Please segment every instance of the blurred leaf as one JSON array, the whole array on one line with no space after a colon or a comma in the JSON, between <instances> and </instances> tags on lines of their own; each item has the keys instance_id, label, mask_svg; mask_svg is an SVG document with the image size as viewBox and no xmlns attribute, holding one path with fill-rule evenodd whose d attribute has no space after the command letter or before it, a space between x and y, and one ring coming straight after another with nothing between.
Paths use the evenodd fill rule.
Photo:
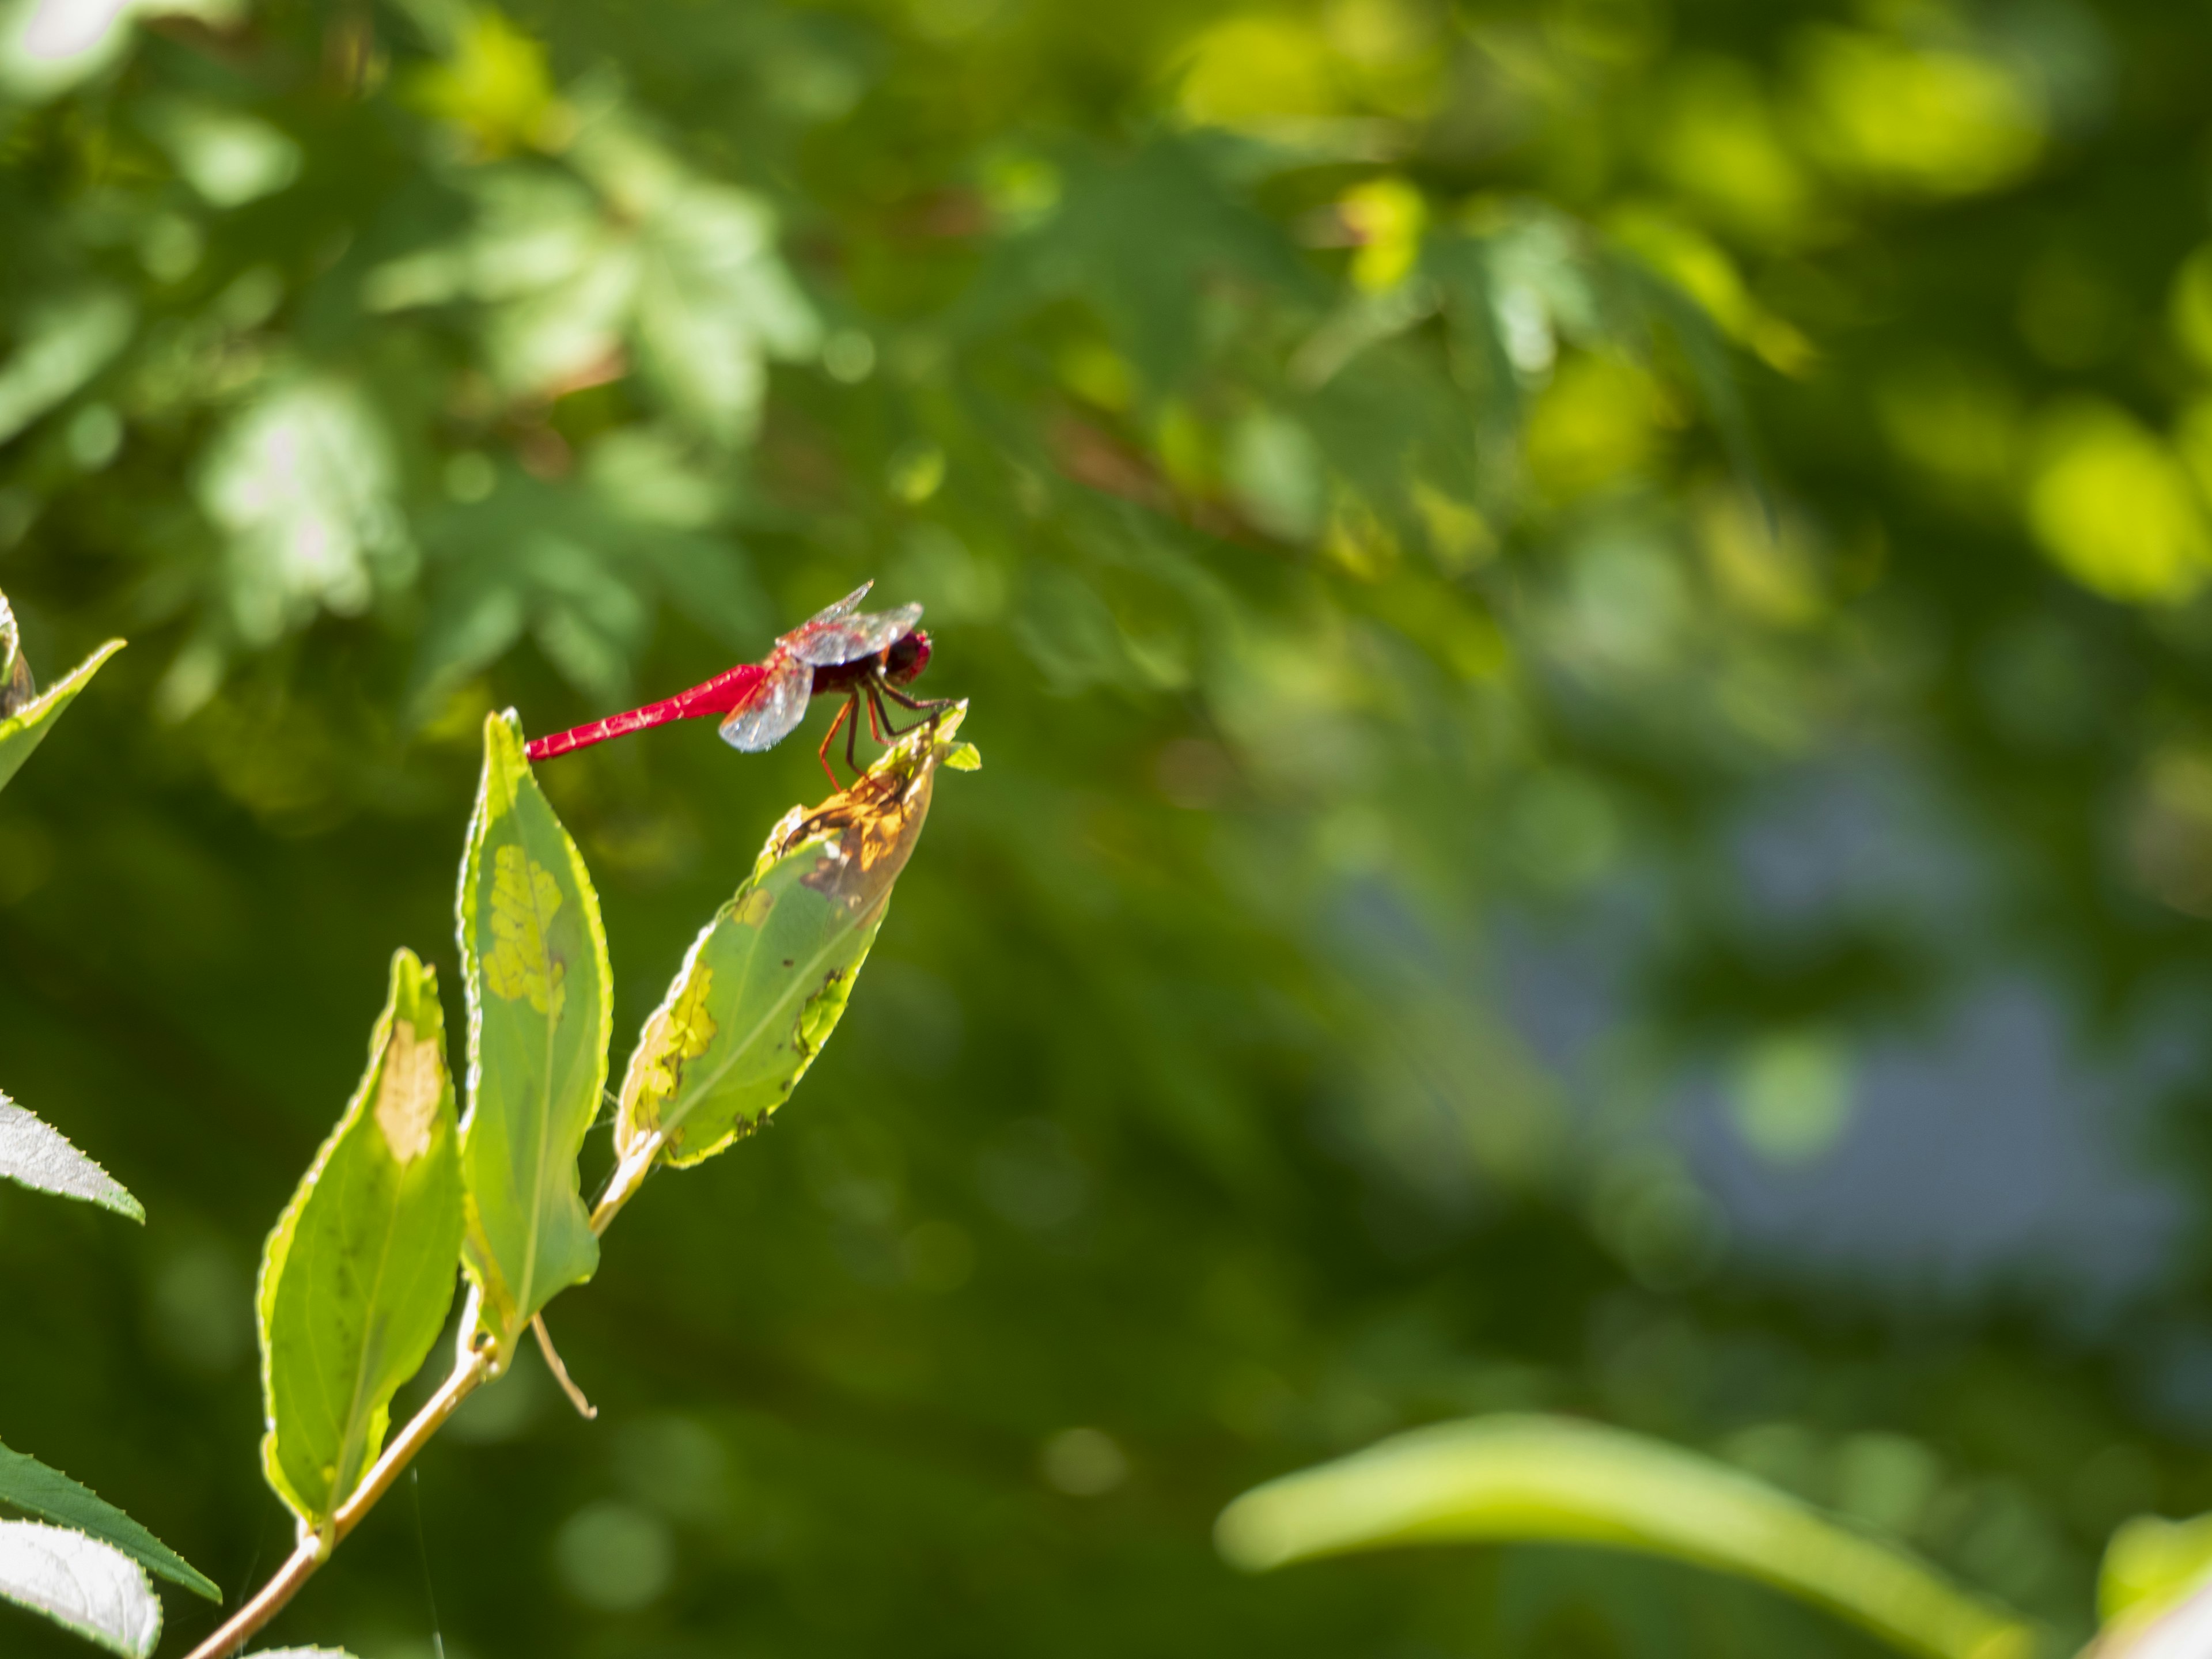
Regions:
<instances>
[{"instance_id":1,"label":"blurred leaf","mask_svg":"<svg viewBox=\"0 0 2212 1659\"><path fill-rule=\"evenodd\" d=\"M0 1521L0 1596L39 1613L107 1651L135 1659L148 1659L159 1642L162 1616L161 1604L143 1569L127 1554L75 1530L31 1522Z\"/></svg>"},{"instance_id":2,"label":"blurred leaf","mask_svg":"<svg viewBox=\"0 0 2212 1659\"><path fill-rule=\"evenodd\" d=\"M2177 1522L2153 1514L2132 1518L2114 1531L2107 1543L2099 1576L2098 1609L2100 1618L2110 1623L2127 1615L2154 1613L2184 1598L2212 1572L2212 1515Z\"/></svg>"},{"instance_id":3,"label":"blurred leaf","mask_svg":"<svg viewBox=\"0 0 2212 1659\"><path fill-rule=\"evenodd\" d=\"M836 1026L927 815L939 763L972 770L973 746L952 741L967 712L964 702L899 739L849 790L809 813L796 808L775 828L750 877L696 941L662 1005L648 1020L626 1071L616 1133L617 1152L626 1158L657 1133L668 1162L682 1168L703 1161L763 1122L792 1092Z\"/></svg>"},{"instance_id":4,"label":"blurred leaf","mask_svg":"<svg viewBox=\"0 0 2212 1659\"><path fill-rule=\"evenodd\" d=\"M370 1063L355 1095L268 1239L257 1295L268 1424L262 1458L270 1484L311 1529L325 1524L374 1462L384 1443L392 1395L421 1365L442 1326L453 1299L464 1224L453 1090L446 1060L444 1021L434 973L404 949L393 957L389 1000L372 1035Z\"/></svg>"},{"instance_id":5,"label":"blurred leaf","mask_svg":"<svg viewBox=\"0 0 2212 1659\"><path fill-rule=\"evenodd\" d=\"M109 657L124 647L124 641L111 641L58 683L0 720L0 788L3 788L46 738L54 723Z\"/></svg>"},{"instance_id":6,"label":"blurred leaf","mask_svg":"<svg viewBox=\"0 0 2212 1659\"><path fill-rule=\"evenodd\" d=\"M1636 257L1620 257L1616 264L1631 295L1645 309L1655 329L1670 339L1680 352L1741 483L1757 497L1771 528L1776 517L1773 504L1759 462L1749 416L1741 395L1728 343L1712 316L1698 301L1664 275L1648 268Z\"/></svg>"},{"instance_id":7,"label":"blurred leaf","mask_svg":"<svg viewBox=\"0 0 2212 1659\"><path fill-rule=\"evenodd\" d=\"M2212 1650L2212 1588L2205 1588L2176 1600L2145 1603L2108 1624L2087 1652L2096 1659L2201 1659Z\"/></svg>"},{"instance_id":8,"label":"blurred leaf","mask_svg":"<svg viewBox=\"0 0 2212 1659\"><path fill-rule=\"evenodd\" d=\"M140 121L175 161L179 173L213 207L233 209L284 188L299 175L302 157L298 143L259 118L196 100L154 100L142 111Z\"/></svg>"},{"instance_id":9,"label":"blurred leaf","mask_svg":"<svg viewBox=\"0 0 2212 1659\"><path fill-rule=\"evenodd\" d=\"M22 343L0 368L0 442L5 442L82 387L121 350L129 339L134 323L134 308L123 295L104 287L88 286L27 313L21 325Z\"/></svg>"},{"instance_id":10,"label":"blurred leaf","mask_svg":"<svg viewBox=\"0 0 2212 1659\"><path fill-rule=\"evenodd\" d=\"M1705 1458L1624 1431L1563 1419L1503 1416L1448 1424L1395 1437L1353 1455L1271 1482L1237 1498L1218 1518L1216 1540L1231 1563L1255 1572L1320 1556L1413 1543L1535 1540L1588 1543L1661 1555L1760 1581L1842 1613L1906 1650L1939 1659L2003 1659L2031 1650L2028 1630L1947 1583L1903 1549L1856 1531L1784 1492Z\"/></svg>"},{"instance_id":11,"label":"blurred leaf","mask_svg":"<svg viewBox=\"0 0 2212 1659\"><path fill-rule=\"evenodd\" d=\"M76 1150L64 1136L0 1092L0 1175L34 1190L89 1202L143 1224L145 1213L137 1200L97 1164Z\"/></svg>"},{"instance_id":12,"label":"blurred leaf","mask_svg":"<svg viewBox=\"0 0 2212 1659\"><path fill-rule=\"evenodd\" d=\"M210 1601L222 1601L220 1588L155 1537L148 1529L76 1481L28 1456L0 1445L0 1501L60 1526L74 1528L122 1551L152 1572Z\"/></svg>"},{"instance_id":13,"label":"blurred leaf","mask_svg":"<svg viewBox=\"0 0 2212 1659\"><path fill-rule=\"evenodd\" d=\"M580 854L538 789L526 762L520 725L512 711L487 719L484 772L462 872L459 903L460 947L469 1012L470 1103L461 1133L468 1221L464 1260L498 1334L507 1341L560 1290L592 1277L599 1249L580 1194L579 1150L599 1109L607 1073L611 1013L611 973L599 902Z\"/></svg>"},{"instance_id":14,"label":"blurred leaf","mask_svg":"<svg viewBox=\"0 0 2212 1659\"><path fill-rule=\"evenodd\" d=\"M324 609L343 616L366 610L379 586L413 575L413 548L398 502L397 464L381 413L362 388L334 376L317 375L283 380L251 402L214 440L200 473L197 494L202 507L229 536L223 583L231 627L248 644L264 646Z\"/></svg>"}]
</instances>

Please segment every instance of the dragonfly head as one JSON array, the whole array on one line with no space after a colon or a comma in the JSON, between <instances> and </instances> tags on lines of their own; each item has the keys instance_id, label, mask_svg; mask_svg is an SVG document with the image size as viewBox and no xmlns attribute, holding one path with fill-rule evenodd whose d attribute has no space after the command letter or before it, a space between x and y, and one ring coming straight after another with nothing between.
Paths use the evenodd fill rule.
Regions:
<instances>
[{"instance_id":1,"label":"dragonfly head","mask_svg":"<svg viewBox=\"0 0 2212 1659\"><path fill-rule=\"evenodd\" d=\"M902 685L910 683L922 672L930 659L933 646L926 631L916 629L901 636L885 652L883 675L890 684Z\"/></svg>"}]
</instances>

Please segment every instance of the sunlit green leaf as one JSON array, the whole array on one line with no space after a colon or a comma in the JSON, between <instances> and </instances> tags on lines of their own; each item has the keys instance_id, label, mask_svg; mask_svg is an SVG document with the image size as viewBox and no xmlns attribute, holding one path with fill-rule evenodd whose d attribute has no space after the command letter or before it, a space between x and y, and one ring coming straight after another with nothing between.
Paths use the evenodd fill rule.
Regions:
<instances>
[{"instance_id":1,"label":"sunlit green leaf","mask_svg":"<svg viewBox=\"0 0 2212 1659\"><path fill-rule=\"evenodd\" d=\"M264 645L324 610L349 616L366 610L378 588L413 573L412 544L399 507L398 465L384 416L361 386L337 376L317 374L281 379L244 407L212 441L200 471L196 494L204 510L228 535L225 577L232 626L250 644Z\"/></svg>"},{"instance_id":2,"label":"sunlit green leaf","mask_svg":"<svg viewBox=\"0 0 2212 1659\"><path fill-rule=\"evenodd\" d=\"M154 1573L210 1600L221 1601L220 1589L153 1535L148 1529L76 1481L29 1456L0 1445L0 1502L61 1526L75 1528L118 1548Z\"/></svg>"},{"instance_id":3,"label":"sunlit green leaf","mask_svg":"<svg viewBox=\"0 0 2212 1659\"><path fill-rule=\"evenodd\" d=\"M2155 1602L2137 1607L2104 1626L2090 1652L2095 1659L2200 1659L2212 1650L2212 1589L2200 1588L2179 1600Z\"/></svg>"},{"instance_id":4,"label":"sunlit green leaf","mask_svg":"<svg viewBox=\"0 0 2212 1659\"><path fill-rule=\"evenodd\" d=\"M2135 1517L2115 1530L2107 1543L2098 1578L2099 1615L2109 1624L2124 1620L2133 1626L2157 1617L2212 1579L2212 1515L2177 1522L2152 1514Z\"/></svg>"},{"instance_id":5,"label":"sunlit green leaf","mask_svg":"<svg viewBox=\"0 0 2212 1659\"><path fill-rule=\"evenodd\" d=\"M123 647L124 641L111 641L68 675L0 722L0 789L4 787L46 736L54 723L108 658Z\"/></svg>"},{"instance_id":6,"label":"sunlit green leaf","mask_svg":"<svg viewBox=\"0 0 2212 1659\"><path fill-rule=\"evenodd\" d=\"M2026 1627L1948 1583L1905 1551L1847 1527L1784 1492L1713 1462L1641 1437L1571 1419L1502 1416L1449 1424L1393 1437L1364 1452L1271 1482L1241 1497L1219 1516L1215 1536L1224 1556L1245 1570L1261 1571L1319 1556L1415 1543L1536 1540L1582 1543L1662 1555L1763 1582L1850 1618L1905 1650L1936 1659L2008 1659L2031 1650Z\"/></svg>"},{"instance_id":7,"label":"sunlit green leaf","mask_svg":"<svg viewBox=\"0 0 2212 1659\"><path fill-rule=\"evenodd\" d=\"M18 337L23 343L0 367L0 442L4 442L82 387L126 344L134 323L133 307L119 293L95 286L26 314Z\"/></svg>"},{"instance_id":8,"label":"sunlit green leaf","mask_svg":"<svg viewBox=\"0 0 2212 1659\"><path fill-rule=\"evenodd\" d=\"M0 1175L35 1190L90 1202L143 1224L145 1213L137 1200L98 1164L78 1151L60 1133L0 1093Z\"/></svg>"},{"instance_id":9,"label":"sunlit green leaf","mask_svg":"<svg viewBox=\"0 0 2212 1659\"><path fill-rule=\"evenodd\" d=\"M519 725L511 711L487 720L485 769L462 872L459 929L469 1011L470 1103L461 1133L468 1220L465 1261L498 1334L509 1339L560 1290L591 1277L599 1252L580 1194L579 1150L599 1108L607 1072L611 1016L609 962L597 896L580 854L530 775Z\"/></svg>"},{"instance_id":10,"label":"sunlit green leaf","mask_svg":"<svg viewBox=\"0 0 2212 1659\"><path fill-rule=\"evenodd\" d=\"M382 1448L392 1394L421 1366L452 1305L464 1226L455 1107L435 973L404 949L393 960L390 998L371 1037L369 1064L360 1085L267 1241L257 1297L268 1427L262 1449L265 1474L280 1496L310 1526L321 1526L351 1492Z\"/></svg>"},{"instance_id":11,"label":"sunlit green leaf","mask_svg":"<svg viewBox=\"0 0 2212 1659\"><path fill-rule=\"evenodd\" d=\"M126 1553L77 1531L34 1522L0 1521L0 1597L35 1612L107 1651L138 1659L152 1654L159 1640L162 1618L161 1607L144 1570Z\"/></svg>"},{"instance_id":12,"label":"sunlit green leaf","mask_svg":"<svg viewBox=\"0 0 2212 1659\"><path fill-rule=\"evenodd\" d=\"M809 813L797 808L776 827L749 879L700 935L663 1003L647 1022L625 1074L617 1129L617 1151L626 1157L658 1135L668 1162L684 1167L708 1158L765 1120L790 1095L835 1029L925 821L939 764L969 766L975 750L953 740L966 712L964 703L902 738L853 788Z\"/></svg>"}]
</instances>

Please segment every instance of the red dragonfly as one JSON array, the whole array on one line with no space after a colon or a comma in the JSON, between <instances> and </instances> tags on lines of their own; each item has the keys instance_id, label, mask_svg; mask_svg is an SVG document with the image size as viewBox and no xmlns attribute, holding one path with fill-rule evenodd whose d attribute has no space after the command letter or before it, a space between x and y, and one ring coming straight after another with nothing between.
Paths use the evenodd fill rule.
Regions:
<instances>
[{"instance_id":1,"label":"red dragonfly","mask_svg":"<svg viewBox=\"0 0 2212 1659\"><path fill-rule=\"evenodd\" d=\"M840 695L844 701L817 752L833 787L842 788L829 757L830 746L842 726L848 766L860 772L854 748L865 700L870 732L879 744L907 730L893 725L882 703L886 696L905 708L926 714L950 706L945 700L915 700L899 690L920 675L931 658L930 637L916 626L923 608L918 603L874 614L857 611L872 584L869 582L781 638L765 660L738 665L678 696L529 743L526 753L532 763L674 720L720 715L720 735L743 752L761 752L773 746L799 725L813 696Z\"/></svg>"}]
</instances>

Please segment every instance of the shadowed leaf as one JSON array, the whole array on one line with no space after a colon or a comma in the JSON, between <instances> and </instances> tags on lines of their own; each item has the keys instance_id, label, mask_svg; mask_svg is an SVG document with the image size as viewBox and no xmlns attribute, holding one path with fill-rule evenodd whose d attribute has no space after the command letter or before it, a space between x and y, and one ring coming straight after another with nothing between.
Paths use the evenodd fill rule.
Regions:
<instances>
[{"instance_id":1,"label":"shadowed leaf","mask_svg":"<svg viewBox=\"0 0 2212 1659\"><path fill-rule=\"evenodd\" d=\"M121 1550L152 1572L211 1601L221 1601L221 1589L133 1519L76 1481L31 1457L0 1445L0 1502L61 1526L75 1528Z\"/></svg>"}]
</instances>

